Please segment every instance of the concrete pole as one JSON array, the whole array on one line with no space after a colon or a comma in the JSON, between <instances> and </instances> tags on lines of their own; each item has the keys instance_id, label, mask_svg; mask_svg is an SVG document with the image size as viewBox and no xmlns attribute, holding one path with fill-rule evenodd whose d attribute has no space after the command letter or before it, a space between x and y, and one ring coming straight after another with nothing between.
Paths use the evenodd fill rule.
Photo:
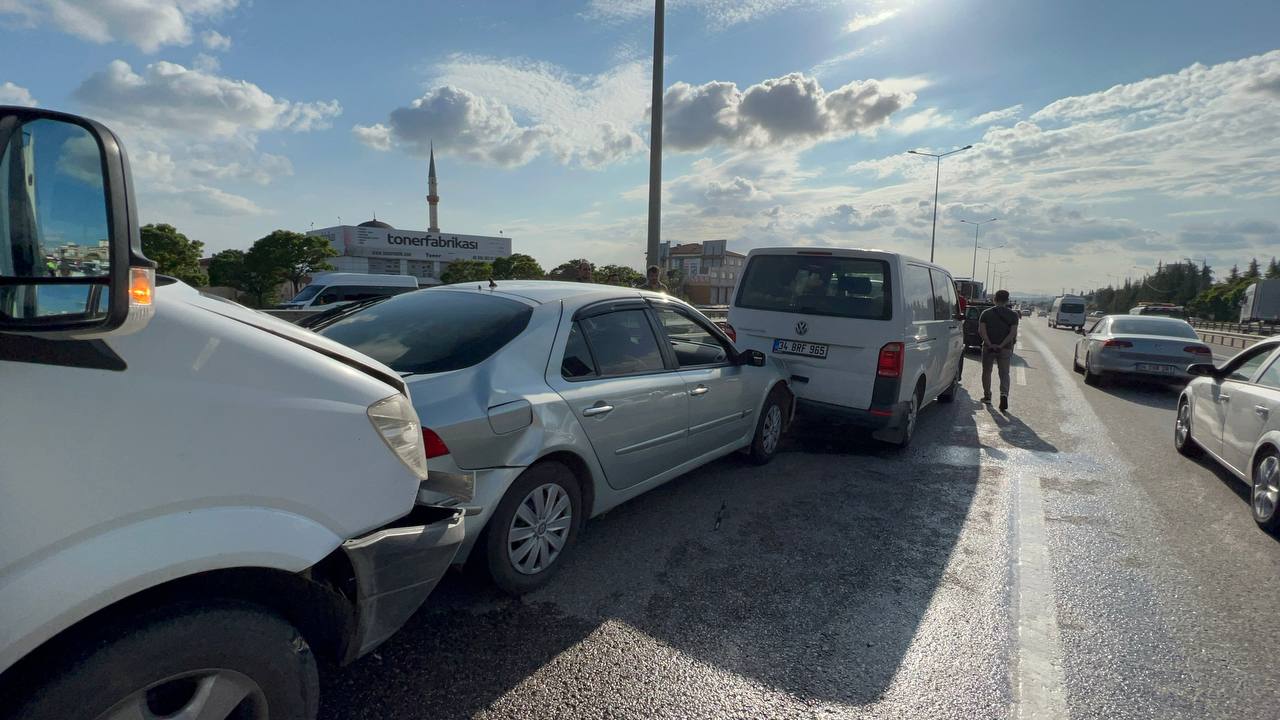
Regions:
<instances>
[{"instance_id":1,"label":"concrete pole","mask_svg":"<svg viewBox=\"0 0 1280 720\"><path fill-rule=\"evenodd\" d=\"M664 0L655 0L651 114L649 188L648 223L646 257L646 267L659 264L660 246L661 168L662 110L664 39Z\"/></svg>"}]
</instances>

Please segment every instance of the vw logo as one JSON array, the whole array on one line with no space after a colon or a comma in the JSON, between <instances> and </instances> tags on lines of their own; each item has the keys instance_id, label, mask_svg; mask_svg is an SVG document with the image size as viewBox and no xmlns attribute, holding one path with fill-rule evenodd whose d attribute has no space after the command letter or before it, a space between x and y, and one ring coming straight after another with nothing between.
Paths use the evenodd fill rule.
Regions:
<instances>
[{"instance_id":1,"label":"vw logo","mask_svg":"<svg viewBox=\"0 0 1280 720\"><path fill-rule=\"evenodd\" d=\"M802 336L807 333L808 329L807 323L804 321L798 321L795 326L795 330L796 334Z\"/></svg>"}]
</instances>

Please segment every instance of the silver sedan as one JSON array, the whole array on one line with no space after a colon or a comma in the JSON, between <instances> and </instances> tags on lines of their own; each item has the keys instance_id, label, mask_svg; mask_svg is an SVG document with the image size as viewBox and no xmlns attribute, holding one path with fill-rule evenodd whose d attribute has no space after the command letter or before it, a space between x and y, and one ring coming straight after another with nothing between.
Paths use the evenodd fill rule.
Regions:
<instances>
[{"instance_id":1,"label":"silver sedan","mask_svg":"<svg viewBox=\"0 0 1280 720\"><path fill-rule=\"evenodd\" d=\"M471 284L432 288L359 305L326 318L316 330L380 360L404 375L423 427L431 474L474 484L474 505L466 509L466 538L455 561L461 563L473 553L499 587L516 595L543 585L574 541L583 521L716 458L741 450L755 463L769 462L792 415L793 400L781 369L756 351L738 351L721 330L690 305L662 294L601 285L535 281L511 281L484 288Z\"/></svg>"},{"instance_id":2,"label":"silver sedan","mask_svg":"<svg viewBox=\"0 0 1280 720\"><path fill-rule=\"evenodd\" d=\"M1113 315L1102 318L1089 330L1078 330L1083 336L1075 346L1073 365L1076 371L1084 373L1086 384L1097 386L1107 377L1141 377L1174 381L1186 381L1191 377L1185 370L1191 363L1212 362L1212 350L1186 321L1172 318L1128 315Z\"/></svg>"}]
</instances>

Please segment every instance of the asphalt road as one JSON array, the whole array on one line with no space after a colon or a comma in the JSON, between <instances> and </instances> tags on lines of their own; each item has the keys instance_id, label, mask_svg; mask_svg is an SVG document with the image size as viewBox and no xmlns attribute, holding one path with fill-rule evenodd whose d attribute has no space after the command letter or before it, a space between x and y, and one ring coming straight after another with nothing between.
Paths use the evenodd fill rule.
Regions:
<instances>
[{"instance_id":1,"label":"asphalt road","mask_svg":"<svg viewBox=\"0 0 1280 720\"><path fill-rule=\"evenodd\" d=\"M553 584L520 600L507 598L462 574L450 575L405 629L373 655L324 678L322 718L794 718L1263 718L1280 714L1277 603L1280 598L1280 543L1256 530L1249 516L1246 490L1221 470L1180 457L1170 445L1176 391L1158 387L1086 387L1070 369L1073 335L1029 318L1014 359L1013 407L1007 415L980 405L979 365L970 358L957 402L926 408L913 448L897 454L844 429L800 424L775 462L759 469L733 456L703 468L591 521Z\"/></svg>"}]
</instances>

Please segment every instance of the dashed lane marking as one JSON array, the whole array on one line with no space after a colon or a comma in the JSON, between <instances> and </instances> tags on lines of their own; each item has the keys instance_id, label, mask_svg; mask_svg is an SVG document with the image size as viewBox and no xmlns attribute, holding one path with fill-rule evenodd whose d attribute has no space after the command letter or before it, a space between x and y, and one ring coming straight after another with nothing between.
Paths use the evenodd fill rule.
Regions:
<instances>
[{"instance_id":1,"label":"dashed lane marking","mask_svg":"<svg viewBox=\"0 0 1280 720\"><path fill-rule=\"evenodd\" d=\"M1019 366L1015 368L1015 379L1017 384L1024 387L1027 383L1026 378L1026 367Z\"/></svg>"}]
</instances>

